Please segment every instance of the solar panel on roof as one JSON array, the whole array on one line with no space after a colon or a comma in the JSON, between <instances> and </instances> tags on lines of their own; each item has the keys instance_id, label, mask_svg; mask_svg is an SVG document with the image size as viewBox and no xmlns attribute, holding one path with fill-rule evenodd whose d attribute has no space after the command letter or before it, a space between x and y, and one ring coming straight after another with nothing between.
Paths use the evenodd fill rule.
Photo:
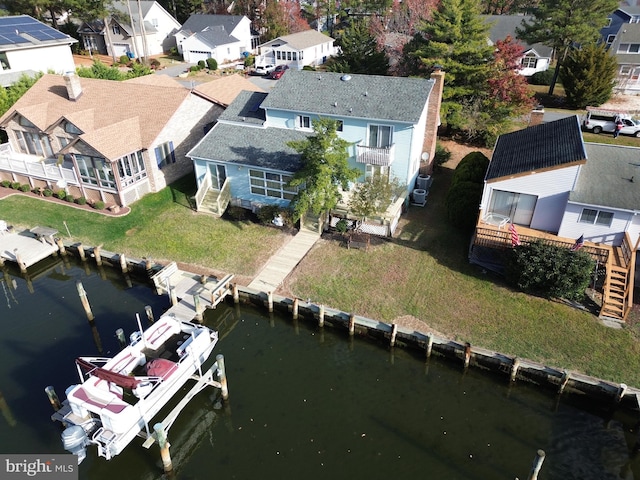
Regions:
<instances>
[{"instance_id":1,"label":"solar panel on roof","mask_svg":"<svg viewBox=\"0 0 640 480\"><path fill-rule=\"evenodd\" d=\"M21 16L17 17L0 17L0 43L6 44L29 43L29 39L19 35L24 33L40 41L44 41L60 39L66 39L67 35L28 16Z\"/></svg>"},{"instance_id":2,"label":"solar panel on roof","mask_svg":"<svg viewBox=\"0 0 640 480\"><path fill-rule=\"evenodd\" d=\"M251 108L250 107L250 112L257 112L262 102L262 99L259 100L253 104Z\"/></svg>"}]
</instances>

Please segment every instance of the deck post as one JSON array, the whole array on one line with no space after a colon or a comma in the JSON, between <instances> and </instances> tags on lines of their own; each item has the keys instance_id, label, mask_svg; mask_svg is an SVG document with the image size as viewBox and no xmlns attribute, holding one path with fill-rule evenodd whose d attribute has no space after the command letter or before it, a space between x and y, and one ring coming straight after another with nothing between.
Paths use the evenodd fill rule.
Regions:
<instances>
[{"instance_id":1,"label":"deck post","mask_svg":"<svg viewBox=\"0 0 640 480\"><path fill-rule=\"evenodd\" d=\"M324 326L324 322L325 308L323 304L320 304L318 307L318 323L319 327L323 327Z\"/></svg>"},{"instance_id":2,"label":"deck post","mask_svg":"<svg viewBox=\"0 0 640 480\"><path fill-rule=\"evenodd\" d=\"M221 387L221 392L223 400L228 400L229 396L224 359L224 357L221 353L216 356L217 369L219 380Z\"/></svg>"},{"instance_id":3,"label":"deck post","mask_svg":"<svg viewBox=\"0 0 640 480\"><path fill-rule=\"evenodd\" d=\"M152 307L148 305L146 307L145 305L145 310L149 323L152 324L154 323L154 317L152 309Z\"/></svg>"},{"instance_id":4,"label":"deck post","mask_svg":"<svg viewBox=\"0 0 640 480\"><path fill-rule=\"evenodd\" d=\"M238 287L236 283L234 283L232 287L233 296L233 300L235 304L238 304L239 302L239 296Z\"/></svg>"},{"instance_id":5,"label":"deck post","mask_svg":"<svg viewBox=\"0 0 640 480\"><path fill-rule=\"evenodd\" d=\"M471 350L471 345L468 341L465 345L464 354L464 369L468 368L470 362Z\"/></svg>"},{"instance_id":6,"label":"deck post","mask_svg":"<svg viewBox=\"0 0 640 480\"><path fill-rule=\"evenodd\" d=\"M510 381L513 382L516 380L517 373L520 366L520 360L516 357L514 357L512 365L510 375Z\"/></svg>"},{"instance_id":7,"label":"deck post","mask_svg":"<svg viewBox=\"0 0 640 480\"><path fill-rule=\"evenodd\" d=\"M355 314L353 313L352 312L349 316L348 328L350 337L351 336L353 336L355 332Z\"/></svg>"},{"instance_id":8,"label":"deck post","mask_svg":"<svg viewBox=\"0 0 640 480\"><path fill-rule=\"evenodd\" d=\"M94 247L93 252L97 266L101 266L102 264L102 259L100 251L101 249L101 245Z\"/></svg>"},{"instance_id":9,"label":"deck post","mask_svg":"<svg viewBox=\"0 0 640 480\"><path fill-rule=\"evenodd\" d=\"M294 298L293 300L292 311L293 320L297 320L298 318L299 302L298 298Z\"/></svg>"},{"instance_id":10,"label":"deck post","mask_svg":"<svg viewBox=\"0 0 640 480\"><path fill-rule=\"evenodd\" d=\"M45 389L45 393L46 393L53 408L55 412L56 411L60 410L61 406L61 404L53 386L47 386Z\"/></svg>"},{"instance_id":11,"label":"deck post","mask_svg":"<svg viewBox=\"0 0 640 480\"><path fill-rule=\"evenodd\" d=\"M122 272L123 273L127 273L128 271L128 269L125 255L124 254L120 254L119 259Z\"/></svg>"},{"instance_id":12,"label":"deck post","mask_svg":"<svg viewBox=\"0 0 640 480\"><path fill-rule=\"evenodd\" d=\"M546 455L543 449L537 450L537 455L534 461L531 472L527 480L538 480L538 474L541 468Z\"/></svg>"},{"instance_id":13,"label":"deck post","mask_svg":"<svg viewBox=\"0 0 640 480\"><path fill-rule=\"evenodd\" d=\"M397 335L398 325L394 323L393 325L392 323L392 329L390 343L390 347L394 347L395 345L396 337Z\"/></svg>"},{"instance_id":14,"label":"deck post","mask_svg":"<svg viewBox=\"0 0 640 480\"><path fill-rule=\"evenodd\" d=\"M120 345L120 348L123 349L127 344L123 329L122 328L118 328L115 333Z\"/></svg>"},{"instance_id":15,"label":"deck post","mask_svg":"<svg viewBox=\"0 0 640 480\"><path fill-rule=\"evenodd\" d=\"M202 312L200 305L200 297L197 293L193 295L195 312L195 319L200 323L201 323L203 319L203 315Z\"/></svg>"},{"instance_id":16,"label":"deck post","mask_svg":"<svg viewBox=\"0 0 640 480\"><path fill-rule=\"evenodd\" d=\"M170 444L169 444L163 424L160 422L154 425L154 429L160 449L161 456L163 467L165 473L169 473L173 471L172 463L169 450Z\"/></svg>"},{"instance_id":17,"label":"deck post","mask_svg":"<svg viewBox=\"0 0 640 480\"><path fill-rule=\"evenodd\" d=\"M14 249L14 253L15 257L20 269L21 273L26 273L27 269L26 265L23 261L21 255L18 250L18 248Z\"/></svg>"},{"instance_id":18,"label":"deck post","mask_svg":"<svg viewBox=\"0 0 640 480\"><path fill-rule=\"evenodd\" d=\"M89 321L93 321L94 317L88 300L86 292L81 281L77 281L76 285L78 293L85 311L86 316Z\"/></svg>"},{"instance_id":19,"label":"deck post","mask_svg":"<svg viewBox=\"0 0 640 480\"><path fill-rule=\"evenodd\" d=\"M63 242L61 238L56 238L56 244L61 255L66 255L66 249Z\"/></svg>"},{"instance_id":20,"label":"deck post","mask_svg":"<svg viewBox=\"0 0 640 480\"><path fill-rule=\"evenodd\" d=\"M82 262L86 261L86 258L84 248L81 242L77 246L78 254Z\"/></svg>"},{"instance_id":21,"label":"deck post","mask_svg":"<svg viewBox=\"0 0 640 480\"><path fill-rule=\"evenodd\" d=\"M272 313L273 311L273 296L271 291L270 290L267 294L268 312Z\"/></svg>"},{"instance_id":22,"label":"deck post","mask_svg":"<svg viewBox=\"0 0 640 480\"><path fill-rule=\"evenodd\" d=\"M426 358L429 359L431 355L432 351L433 341L433 336L430 332L427 336L426 354Z\"/></svg>"}]
</instances>

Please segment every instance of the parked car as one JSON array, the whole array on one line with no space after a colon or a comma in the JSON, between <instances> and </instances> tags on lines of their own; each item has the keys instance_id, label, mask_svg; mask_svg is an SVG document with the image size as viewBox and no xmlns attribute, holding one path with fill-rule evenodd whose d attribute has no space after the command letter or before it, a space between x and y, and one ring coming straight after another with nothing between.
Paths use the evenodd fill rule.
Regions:
<instances>
[{"instance_id":1,"label":"parked car","mask_svg":"<svg viewBox=\"0 0 640 480\"><path fill-rule=\"evenodd\" d=\"M265 65L256 66L253 72L256 75L260 75L264 76L269 74L276 68L275 65L269 64Z\"/></svg>"},{"instance_id":2,"label":"parked car","mask_svg":"<svg viewBox=\"0 0 640 480\"><path fill-rule=\"evenodd\" d=\"M282 77L285 72L289 67L286 65L279 65L269 74L269 78L274 79L278 79Z\"/></svg>"},{"instance_id":3,"label":"parked car","mask_svg":"<svg viewBox=\"0 0 640 480\"><path fill-rule=\"evenodd\" d=\"M623 114L587 112L587 114L583 117L582 126L584 130L590 131L596 135L602 132L615 133L617 119L623 123L623 126L619 133L626 135L630 135L640 137L640 121L634 119Z\"/></svg>"}]
</instances>

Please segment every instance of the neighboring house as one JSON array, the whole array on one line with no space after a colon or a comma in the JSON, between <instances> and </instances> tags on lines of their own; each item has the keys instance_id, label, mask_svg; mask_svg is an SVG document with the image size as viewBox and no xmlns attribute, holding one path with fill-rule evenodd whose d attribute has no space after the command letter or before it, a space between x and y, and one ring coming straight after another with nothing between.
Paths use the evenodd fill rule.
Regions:
<instances>
[{"instance_id":1,"label":"neighboring house","mask_svg":"<svg viewBox=\"0 0 640 480\"><path fill-rule=\"evenodd\" d=\"M525 48L520 63L521 67L519 73L524 76L530 76L537 72L548 70L553 54L553 48L540 43L529 45L525 43L521 40L517 39L516 28L521 27L523 21L529 23L533 20L533 16L513 15L482 15L485 22L490 25L490 33L489 31L490 44L495 45L497 41L506 39L509 35Z\"/></svg>"},{"instance_id":2,"label":"neighboring house","mask_svg":"<svg viewBox=\"0 0 640 480\"><path fill-rule=\"evenodd\" d=\"M180 27L180 23L157 2L144 0L138 2L133 0L128 2L115 2L111 4L115 12L108 17L108 33L105 28L104 19L96 19L90 22L83 23L77 30L82 40L83 48L88 51L118 57L126 55L132 58L144 57L146 50L148 56L158 55L168 51L175 46L174 34Z\"/></svg>"},{"instance_id":3,"label":"neighboring house","mask_svg":"<svg viewBox=\"0 0 640 480\"><path fill-rule=\"evenodd\" d=\"M313 134L313 122L320 117L338 120L338 135L352 144L348 148L350 166L360 170L359 183L376 174L397 178L407 189L381 219L370 219L370 233L392 235L403 207L407 203L421 169L426 172L430 165L421 163L421 159L433 159L444 73L435 71L432 79L409 78L303 71L293 69L283 76L269 93L243 91L219 118L218 122L202 141L187 154L193 159L198 187L196 201L199 210L221 215L229 203L255 211L265 205L287 206L297 192L286 185L301 165L299 154L286 143L292 140L302 140ZM342 215L347 213L343 204Z\"/></svg>"},{"instance_id":4,"label":"neighboring house","mask_svg":"<svg viewBox=\"0 0 640 480\"><path fill-rule=\"evenodd\" d=\"M214 15L192 14L175 35L178 50L186 62L195 63L201 60L205 61L209 58L215 59L218 64L225 64L239 59L254 50L257 36L251 32L251 21L246 16L228 15Z\"/></svg>"},{"instance_id":5,"label":"neighboring house","mask_svg":"<svg viewBox=\"0 0 640 480\"><path fill-rule=\"evenodd\" d=\"M600 30L600 35L602 40L608 48L611 46L623 25L640 22L640 7L634 5L630 6L630 5L621 4L607 19L607 25Z\"/></svg>"},{"instance_id":6,"label":"neighboring house","mask_svg":"<svg viewBox=\"0 0 640 480\"><path fill-rule=\"evenodd\" d=\"M75 71L75 66L70 46L78 41L71 37L26 15L0 17L0 87L7 87L14 83L24 74L31 76L38 72L50 72L63 73L67 71Z\"/></svg>"},{"instance_id":7,"label":"neighboring house","mask_svg":"<svg viewBox=\"0 0 640 480\"><path fill-rule=\"evenodd\" d=\"M292 68L300 70L305 66L317 66L325 63L329 57L336 55L338 52L336 47L334 47L334 39L326 35L315 30L308 30L301 32L292 34L276 38L259 46L259 54L255 60L255 66L276 65L286 65Z\"/></svg>"},{"instance_id":8,"label":"neighboring house","mask_svg":"<svg viewBox=\"0 0 640 480\"><path fill-rule=\"evenodd\" d=\"M622 25L609 47L609 51L615 56L618 64L618 73L614 90L620 93L627 94L640 94L640 23L627 23Z\"/></svg>"},{"instance_id":9,"label":"neighboring house","mask_svg":"<svg viewBox=\"0 0 640 480\"><path fill-rule=\"evenodd\" d=\"M73 197L84 197L91 201L104 201L107 206L127 206L147 193L159 191L169 183L192 171L192 162L184 156L204 135L205 127L215 121L224 107L166 78L159 87L155 75L124 82L85 78L69 75L44 75L0 119L0 127L7 133L9 142L0 146L0 179L29 185L33 188L65 189Z\"/></svg>"},{"instance_id":10,"label":"neighboring house","mask_svg":"<svg viewBox=\"0 0 640 480\"><path fill-rule=\"evenodd\" d=\"M478 246L487 239L486 229L496 227L508 236L507 225L512 223L530 235L543 237L570 246L576 239L583 237L585 244L608 253L603 254L609 263L626 256L627 260L620 268L627 269L628 278L633 278L635 251L640 233L640 189L635 186L640 178L640 149L619 146L583 143L578 116L573 116L499 136L486 174L475 241ZM619 246L624 253L617 254Z\"/></svg>"}]
</instances>

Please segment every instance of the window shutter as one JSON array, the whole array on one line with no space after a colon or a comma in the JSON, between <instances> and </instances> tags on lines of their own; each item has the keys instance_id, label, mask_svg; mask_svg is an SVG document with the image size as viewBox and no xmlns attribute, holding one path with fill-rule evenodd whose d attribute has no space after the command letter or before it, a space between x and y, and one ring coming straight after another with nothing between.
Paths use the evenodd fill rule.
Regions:
<instances>
[{"instance_id":1,"label":"window shutter","mask_svg":"<svg viewBox=\"0 0 640 480\"><path fill-rule=\"evenodd\" d=\"M169 145L169 150L171 158L171 163L175 163L176 160L175 159L174 146L172 141L170 141L168 145Z\"/></svg>"},{"instance_id":2,"label":"window shutter","mask_svg":"<svg viewBox=\"0 0 640 480\"><path fill-rule=\"evenodd\" d=\"M163 165L163 158L162 151L161 147L156 147L155 149L155 153L158 167Z\"/></svg>"}]
</instances>

